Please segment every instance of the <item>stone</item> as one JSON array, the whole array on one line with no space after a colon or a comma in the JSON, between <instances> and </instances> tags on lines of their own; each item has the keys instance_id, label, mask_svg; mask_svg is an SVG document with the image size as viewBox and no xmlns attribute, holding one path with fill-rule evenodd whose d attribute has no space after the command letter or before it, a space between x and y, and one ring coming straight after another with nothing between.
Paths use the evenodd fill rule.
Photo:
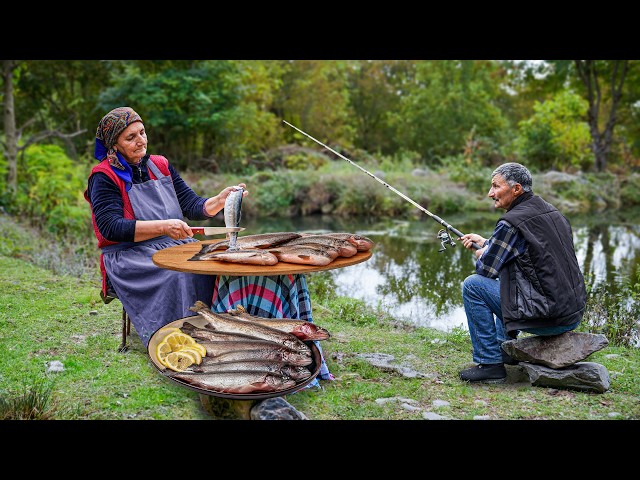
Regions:
<instances>
[{"instance_id":1,"label":"stone","mask_svg":"<svg viewBox=\"0 0 640 480\"><path fill-rule=\"evenodd\" d=\"M437 414L433 412L423 412L423 418L426 420L447 420L450 418L448 417Z\"/></svg>"},{"instance_id":2,"label":"stone","mask_svg":"<svg viewBox=\"0 0 640 480\"><path fill-rule=\"evenodd\" d=\"M357 356L364 359L372 365L383 370L390 371L394 371L405 377L412 378L435 378L437 374L431 373L419 372L406 365L400 365L396 364L394 355L379 353L368 353L366 354L357 354Z\"/></svg>"},{"instance_id":3,"label":"stone","mask_svg":"<svg viewBox=\"0 0 640 480\"><path fill-rule=\"evenodd\" d=\"M532 385L537 386L567 389L599 393L603 393L609 389L610 385L610 378L606 367L598 363L592 362L580 362L568 367L558 369L524 362L522 362L518 365L525 370L529 376Z\"/></svg>"},{"instance_id":4,"label":"stone","mask_svg":"<svg viewBox=\"0 0 640 480\"><path fill-rule=\"evenodd\" d=\"M516 360L545 366L558 369L572 365L585 359L593 353L602 349L610 343L604 335L569 331L559 335L545 336L533 335L503 342L502 346L503 350Z\"/></svg>"},{"instance_id":5,"label":"stone","mask_svg":"<svg viewBox=\"0 0 640 480\"><path fill-rule=\"evenodd\" d=\"M236 419L247 420L251 419L250 414L251 409L257 400L240 400L210 395L201 394L199 395L203 409L210 415L215 418L221 420L228 419L226 420Z\"/></svg>"},{"instance_id":6,"label":"stone","mask_svg":"<svg viewBox=\"0 0 640 480\"><path fill-rule=\"evenodd\" d=\"M309 420L306 416L290 404L282 397L273 397L255 404L251 409L250 416L252 420Z\"/></svg>"}]
</instances>

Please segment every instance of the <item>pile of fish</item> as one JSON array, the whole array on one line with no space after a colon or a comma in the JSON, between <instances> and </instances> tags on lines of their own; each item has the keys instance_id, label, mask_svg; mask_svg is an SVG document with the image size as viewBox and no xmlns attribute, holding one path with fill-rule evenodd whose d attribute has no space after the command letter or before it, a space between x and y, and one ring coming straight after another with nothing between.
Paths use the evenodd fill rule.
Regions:
<instances>
[{"instance_id":1,"label":"pile of fish","mask_svg":"<svg viewBox=\"0 0 640 480\"><path fill-rule=\"evenodd\" d=\"M192 365L181 372L165 371L166 375L202 389L231 394L264 393L290 389L312 377L311 367L314 362L311 349L305 342L328 339L330 335L327 330L313 323L304 320L285 318L268 318L251 315L241 306L223 313L215 313L203 302L198 300L190 309L206 320L204 327L199 327L186 320L180 329L205 347L207 353L200 364Z\"/></svg>"},{"instance_id":2,"label":"pile of fish","mask_svg":"<svg viewBox=\"0 0 640 480\"><path fill-rule=\"evenodd\" d=\"M282 232L248 235L239 237L237 232L227 233L227 240L211 244L206 244L189 260L193 261L204 260L214 260L235 263L269 266L282 262L319 266L327 265L338 257L351 257L359 251L367 251L374 247L374 242L366 237L350 233L306 234L291 232ZM238 186L236 190L232 191L225 200L224 217L226 227L240 227L240 222L244 189Z\"/></svg>"},{"instance_id":3,"label":"pile of fish","mask_svg":"<svg viewBox=\"0 0 640 480\"><path fill-rule=\"evenodd\" d=\"M355 255L359 252L367 251L374 247L374 241L364 236L348 232L330 233L317 233L276 232L241 236L234 234L228 234L234 236L226 240L203 245L200 251L188 260L213 260L256 265L274 265L279 262L283 262L319 266L327 265L339 257L350 257Z\"/></svg>"}]
</instances>

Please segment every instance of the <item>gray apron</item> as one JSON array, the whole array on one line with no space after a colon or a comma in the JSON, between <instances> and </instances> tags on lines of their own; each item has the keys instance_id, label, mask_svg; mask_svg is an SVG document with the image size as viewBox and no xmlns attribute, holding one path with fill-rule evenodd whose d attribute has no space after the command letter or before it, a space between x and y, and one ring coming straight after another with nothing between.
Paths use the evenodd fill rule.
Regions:
<instances>
[{"instance_id":1,"label":"gray apron","mask_svg":"<svg viewBox=\"0 0 640 480\"><path fill-rule=\"evenodd\" d=\"M174 271L158 267L152 262L152 257L157 251L173 246L196 241L192 238L177 241L165 235L140 242L123 242L102 248L104 255L104 264L110 281L142 342L146 347L154 332L168 323L181 318L198 314L188 309L199 299L210 306L215 276ZM150 158L146 165L158 179L132 185L128 193L136 220L147 220L182 219L183 215L175 191L171 177L163 175Z\"/></svg>"}]
</instances>

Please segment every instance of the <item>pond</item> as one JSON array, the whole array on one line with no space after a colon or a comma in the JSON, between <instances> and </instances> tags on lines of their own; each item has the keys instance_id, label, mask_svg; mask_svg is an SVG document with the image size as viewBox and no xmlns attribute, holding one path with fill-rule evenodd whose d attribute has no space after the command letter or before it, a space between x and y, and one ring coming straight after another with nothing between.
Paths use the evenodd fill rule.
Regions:
<instances>
[{"instance_id":1,"label":"pond","mask_svg":"<svg viewBox=\"0 0 640 480\"><path fill-rule=\"evenodd\" d=\"M474 255L456 240L454 246L449 245L442 251L442 242L436 235L443 226L425 214L423 218L405 221L373 218L338 218L330 216L314 216L241 222L246 234L282 231L311 232L333 231L357 233L368 237L376 243L373 255L368 261L345 268L329 271L336 286L338 295L360 299L370 306L383 308L396 318L418 325L448 331L456 327L467 329L461 294L461 285L465 277L474 272ZM583 215L566 215L572 224L577 256L588 288L605 288L608 293L617 293L626 281L635 280L640 264L640 209L624 212L620 211ZM459 215L444 220L463 233L478 233L488 238L502 211L493 211L481 214Z\"/></svg>"}]
</instances>

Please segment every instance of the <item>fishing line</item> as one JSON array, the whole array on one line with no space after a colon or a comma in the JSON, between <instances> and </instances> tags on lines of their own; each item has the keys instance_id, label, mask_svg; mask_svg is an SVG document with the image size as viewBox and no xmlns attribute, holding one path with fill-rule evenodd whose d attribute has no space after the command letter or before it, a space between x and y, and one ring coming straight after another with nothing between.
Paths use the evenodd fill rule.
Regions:
<instances>
[{"instance_id":1,"label":"fishing line","mask_svg":"<svg viewBox=\"0 0 640 480\"><path fill-rule=\"evenodd\" d=\"M430 217L442 225L448 230L452 232L459 237L465 235L436 215L432 213L407 196L379 178L372 173L363 168L353 161L319 141L310 135L284 120L283 122L309 138L351 164L370 176L377 181L425 213ZM440 231L437 237L442 240L442 248L440 251L444 250L445 242L447 242L452 246L456 245L447 233ZM477 249L481 248L477 243L472 243L473 248Z\"/></svg>"}]
</instances>

